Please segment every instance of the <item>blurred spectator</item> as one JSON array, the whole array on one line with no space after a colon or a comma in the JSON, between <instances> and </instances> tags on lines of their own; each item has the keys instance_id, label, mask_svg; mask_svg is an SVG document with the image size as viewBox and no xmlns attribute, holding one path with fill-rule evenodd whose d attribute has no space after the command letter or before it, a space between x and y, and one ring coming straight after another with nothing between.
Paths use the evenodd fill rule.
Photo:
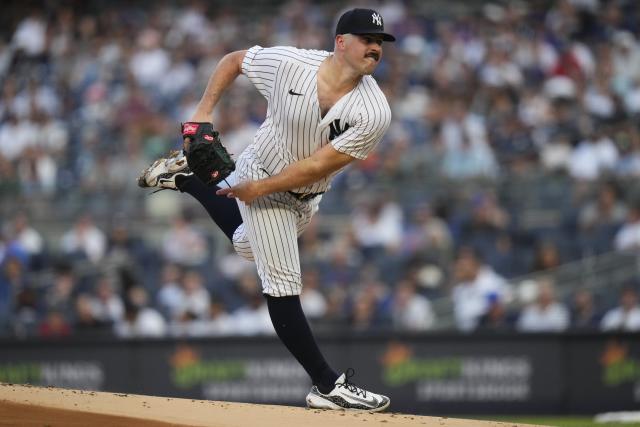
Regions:
<instances>
[{"instance_id":1,"label":"blurred spectator","mask_svg":"<svg viewBox=\"0 0 640 427\"><path fill-rule=\"evenodd\" d=\"M190 336L194 337L211 336L222 336L237 335L243 331L238 331L239 327L233 315L227 311L226 307L220 302L212 301L209 310L208 316L199 320L188 313L179 320L171 322L169 326L169 333L173 336Z\"/></svg>"},{"instance_id":2,"label":"blurred spectator","mask_svg":"<svg viewBox=\"0 0 640 427\"><path fill-rule=\"evenodd\" d=\"M588 289L578 289L573 296L571 308L571 320L570 325L572 330L582 330L593 331L597 330L600 322L600 316L596 309L593 295Z\"/></svg>"},{"instance_id":3,"label":"blurred spectator","mask_svg":"<svg viewBox=\"0 0 640 427\"><path fill-rule=\"evenodd\" d=\"M73 299L75 296L77 280L70 265L62 264L56 267L55 274L52 282L46 292L45 301L46 307L50 310L55 310L66 316L67 320L71 319L68 316L73 312L74 307L74 303Z\"/></svg>"},{"instance_id":4,"label":"blurred spectator","mask_svg":"<svg viewBox=\"0 0 640 427\"><path fill-rule=\"evenodd\" d=\"M25 250L31 259L31 261L42 254L44 249L44 242L40 233L33 228L29 222L27 215L24 213L19 213L14 217L13 221L11 234L16 242Z\"/></svg>"},{"instance_id":5,"label":"blurred spectator","mask_svg":"<svg viewBox=\"0 0 640 427\"><path fill-rule=\"evenodd\" d=\"M78 256L82 258L87 259L95 264L101 261L105 254L106 250L106 238L104 234L94 223L92 218L86 214L79 217L74 224L72 229L68 231L62 236L61 245L62 250L68 255L73 256Z\"/></svg>"},{"instance_id":6,"label":"blurred spectator","mask_svg":"<svg viewBox=\"0 0 640 427\"><path fill-rule=\"evenodd\" d=\"M353 240L347 235L342 235L335 238L331 243L329 248L328 259L323 261L322 265L325 267L320 270L322 283L329 288L336 286L348 286L356 282L359 268L362 262L362 258Z\"/></svg>"},{"instance_id":7,"label":"blurred spectator","mask_svg":"<svg viewBox=\"0 0 640 427\"><path fill-rule=\"evenodd\" d=\"M620 297L620 302L619 306L606 312L601 322L600 326L603 331L627 331L631 332L640 331L640 305L638 305L638 296L635 287L627 287L622 290Z\"/></svg>"},{"instance_id":8,"label":"blurred spectator","mask_svg":"<svg viewBox=\"0 0 640 427\"><path fill-rule=\"evenodd\" d=\"M12 43L16 50L28 57L35 58L44 54L46 46L46 37L47 25L42 16L42 13L34 7L31 14L20 22L15 31L12 38Z\"/></svg>"},{"instance_id":9,"label":"blurred spectator","mask_svg":"<svg viewBox=\"0 0 640 427\"><path fill-rule=\"evenodd\" d=\"M144 87L160 86L162 79L168 72L171 64L169 55L161 45L162 37L158 30L151 28L143 28L140 33L136 42L138 49L134 51L129 64L129 69L136 79L138 83Z\"/></svg>"},{"instance_id":10,"label":"blurred spectator","mask_svg":"<svg viewBox=\"0 0 640 427\"><path fill-rule=\"evenodd\" d=\"M582 140L578 144L573 150L569 158L569 172L572 177L579 180L583 180L592 181L596 180L605 173L612 170L615 166L618 160L619 156L617 148L609 136L602 132L593 131Z\"/></svg>"},{"instance_id":11,"label":"blurred spectator","mask_svg":"<svg viewBox=\"0 0 640 427\"><path fill-rule=\"evenodd\" d=\"M208 335L220 336L221 335L230 335L234 333L235 326L235 322L233 317L222 303L218 302L212 302L209 312L209 327L207 331Z\"/></svg>"},{"instance_id":12,"label":"blurred spectator","mask_svg":"<svg viewBox=\"0 0 640 427\"><path fill-rule=\"evenodd\" d=\"M239 335L255 335L260 334L275 335L275 330L272 324L265 299L261 292L261 286L255 273L243 274L238 283L240 293L244 296L246 303L245 305L235 310L232 314L233 332Z\"/></svg>"},{"instance_id":13,"label":"blurred spectator","mask_svg":"<svg viewBox=\"0 0 640 427\"><path fill-rule=\"evenodd\" d=\"M555 242L549 240L545 240L540 242L536 245L532 264L530 272L535 272L544 271L558 267L561 265L562 261L559 249Z\"/></svg>"},{"instance_id":14,"label":"blurred spectator","mask_svg":"<svg viewBox=\"0 0 640 427\"><path fill-rule=\"evenodd\" d=\"M52 195L55 189L55 181L57 174L57 165L51 156L47 153L34 147L29 147L24 152L17 169L22 185L22 192L25 194L35 194Z\"/></svg>"},{"instance_id":15,"label":"blurred spectator","mask_svg":"<svg viewBox=\"0 0 640 427\"><path fill-rule=\"evenodd\" d=\"M569 313L566 307L557 300L553 283L550 279L539 279L537 283L537 299L535 303L529 305L523 309L517 323L517 329L524 332L560 332L566 330L569 325Z\"/></svg>"},{"instance_id":16,"label":"blurred spectator","mask_svg":"<svg viewBox=\"0 0 640 427\"><path fill-rule=\"evenodd\" d=\"M216 256L217 267L222 275L226 280L233 281L238 280L238 278L245 274L252 273L255 268L255 264L252 262L241 256L236 253L232 246L226 247L227 253Z\"/></svg>"},{"instance_id":17,"label":"blurred spectator","mask_svg":"<svg viewBox=\"0 0 640 427\"><path fill-rule=\"evenodd\" d=\"M562 1L547 4L507 3L499 6L459 1L460 16L443 7L440 17L427 16L414 4L388 1L381 6L388 25L399 27L397 48L387 50L376 76L394 111L394 122L379 150L338 177L334 190L325 195L315 235L305 234L300 258L318 268L317 284L306 287L307 310L317 313L315 324L345 326L353 312L354 296L367 281L359 275L365 261L382 268L379 281L398 284L407 263L416 263L422 283L438 283L456 275L454 286L480 279L460 279L460 265L451 263L452 247L475 246L495 274L511 279L527 272L551 269L580 257L640 248L640 208L633 201L633 179L640 176L640 52L634 18L640 10L634 2ZM89 297L83 293L100 266L124 266L144 277L159 310L170 320L181 310L184 291L170 272L156 290L158 251L166 262L205 272L218 293L187 325L216 323L209 318L215 315L223 326L205 326L198 334L231 333L224 325L237 308L259 308L258 298L235 290L255 265L233 255L218 258L211 272L206 265L214 248L207 234L195 226L189 212L177 219L160 244L144 212L169 212L162 207L171 194L142 199L133 181L150 160L179 145L173 124L188 118L197 103L193 88L206 85L211 69L229 51L247 48L247 41L264 45L296 44L329 49L332 41L316 29L332 20L339 1L314 4L310 14L303 3L283 3L283 13L274 15L266 3L252 2L248 13L238 5L228 6L222 18L211 19L211 5L198 1L183 5L165 3L143 10L134 4L108 4L96 15L90 2L76 3L71 7L46 2L37 7L12 1L6 8L5 39L0 41L0 198L5 211L0 242L0 335L12 328L20 334L38 333L37 327L51 309L67 316L74 331L93 330L113 320L94 318ZM214 120L234 156L250 143L265 114L265 101L249 94L248 81L240 79ZM508 296L480 291L472 318L499 329L511 321ZM356 315L364 328L385 326L391 319L391 298L382 292L374 299L363 298ZM574 295L574 322L590 324L591 312L601 313L600 300L590 301ZM381 196L353 217L346 216L351 197L368 187ZM57 272L54 261L60 255L72 261L88 259L94 264L86 274ZM57 245L53 239L71 226L68 219L81 206L101 217L80 217ZM435 286L420 289L430 296L457 297L457 286L451 294ZM96 224L111 224L108 240ZM466 313L469 306L457 299L456 308ZM67 308L77 294L75 315ZM394 188L393 199L379 188ZM233 250L221 241L214 249ZM134 15L137 25L125 24ZM608 290L598 289L606 301ZM124 214L107 218L115 210Z\"/></svg>"},{"instance_id":18,"label":"blurred spectator","mask_svg":"<svg viewBox=\"0 0 640 427\"><path fill-rule=\"evenodd\" d=\"M12 199L20 193L20 187L18 177L15 171L14 165L0 154L0 197ZM0 147L2 143L0 140Z\"/></svg>"},{"instance_id":19,"label":"blurred spectator","mask_svg":"<svg viewBox=\"0 0 640 427\"><path fill-rule=\"evenodd\" d=\"M477 252L469 247L463 247L459 251L455 261L453 274L454 286L452 290L452 295L454 307L454 314L457 328L462 331L469 332L476 328L479 318L486 313L489 307L489 296L494 295L498 298L503 298L506 302L511 298L510 290L505 280L494 272L490 267L482 262Z\"/></svg>"},{"instance_id":20,"label":"blurred spectator","mask_svg":"<svg viewBox=\"0 0 640 427\"><path fill-rule=\"evenodd\" d=\"M28 121L19 121L15 115L9 114L6 119L0 125L0 154L6 159L13 162L17 162L25 150L36 141L36 132L33 126Z\"/></svg>"},{"instance_id":21,"label":"blurred spectator","mask_svg":"<svg viewBox=\"0 0 640 427\"><path fill-rule=\"evenodd\" d=\"M324 317L322 320L323 324L331 327L342 328L347 326L348 322L347 305L348 307L348 294L344 287L332 287L327 293L327 309Z\"/></svg>"},{"instance_id":22,"label":"blurred spectator","mask_svg":"<svg viewBox=\"0 0 640 427\"><path fill-rule=\"evenodd\" d=\"M435 255L436 259L443 261L447 259L452 248L453 240L451 233L446 222L434 214L431 207L427 204L421 204L414 209L411 220L406 229L402 240L403 250L408 254L413 254L417 253Z\"/></svg>"},{"instance_id":23,"label":"blurred spectator","mask_svg":"<svg viewBox=\"0 0 640 427\"><path fill-rule=\"evenodd\" d=\"M620 151L620 157L616 165L615 170L616 176L624 178L636 178L640 176L640 136L634 124L629 123L623 127L617 136L616 143L619 147ZM638 92L638 113L640 113L640 89Z\"/></svg>"},{"instance_id":24,"label":"blurred spectator","mask_svg":"<svg viewBox=\"0 0 640 427\"><path fill-rule=\"evenodd\" d=\"M581 230L580 238L582 251L586 253L602 253L607 252L613 249L611 236L615 235L622 224L627 214L627 210L625 205L620 199L619 192L616 186L613 182L605 182L599 187L596 200L588 203L580 212L579 223Z\"/></svg>"},{"instance_id":25,"label":"blurred spectator","mask_svg":"<svg viewBox=\"0 0 640 427\"><path fill-rule=\"evenodd\" d=\"M484 262L493 268L498 274L509 277L524 273L522 262L519 258L514 256L512 238L509 234L508 229L511 219L508 213L496 198L496 193L484 191L473 195L470 201L469 214L465 213L457 226L459 230L458 240L460 244L467 245L475 248L482 256Z\"/></svg>"},{"instance_id":26,"label":"blurred spectator","mask_svg":"<svg viewBox=\"0 0 640 427\"><path fill-rule=\"evenodd\" d=\"M265 299L260 293L256 292L253 296L248 297L247 304L232 313L232 323L234 324L233 333L236 335L275 335L275 331L271 323Z\"/></svg>"},{"instance_id":27,"label":"blurred spectator","mask_svg":"<svg viewBox=\"0 0 640 427\"><path fill-rule=\"evenodd\" d=\"M602 64L598 64L599 69L597 74L590 84L586 89L582 100L586 111L600 120L608 120L613 118L619 113L617 110L619 103L617 96L613 92L610 86L608 76L601 70Z\"/></svg>"},{"instance_id":28,"label":"blurred spectator","mask_svg":"<svg viewBox=\"0 0 640 427\"><path fill-rule=\"evenodd\" d=\"M5 248L5 251L10 253L4 255L0 261L0 324L5 324L10 320L16 326L21 320L18 316L18 298L21 293L27 286L24 258L20 256L19 249ZM28 316L31 320L35 320L34 316ZM8 324L3 329L8 329Z\"/></svg>"},{"instance_id":29,"label":"blurred spectator","mask_svg":"<svg viewBox=\"0 0 640 427\"><path fill-rule=\"evenodd\" d=\"M490 192L484 192L474 195L471 201L470 214L468 218L464 218L461 228L461 233L460 240L465 244L481 248L482 252L485 253L495 250L497 240L504 230L506 230L510 222L510 217L507 211L501 206L494 193Z\"/></svg>"},{"instance_id":30,"label":"blurred spectator","mask_svg":"<svg viewBox=\"0 0 640 427\"><path fill-rule=\"evenodd\" d=\"M403 215L399 206L394 202L378 197L373 200L365 201L364 206L354 212L352 223L352 231L355 237L355 241L366 256L374 255L386 252L395 252L399 247L402 239Z\"/></svg>"},{"instance_id":31,"label":"blurred spectator","mask_svg":"<svg viewBox=\"0 0 640 427\"><path fill-rule=\"evenodd\" d=\"M410 281L404 281L397 284L393 295L392 318L392 322L394 327L399 330L423 331L428 330L433 328L435 323L435 316L428 299L417 292L416 285Z\"/></svg>"},{"instance_id":32,"label":"blurred spectator","mask_svg":"<svg viewBox=\"0 0 640 427\"><path fill-rule=\"evenodd\" d=\"M612 70L612 84L617 94L621 96L628 94L634 83L635 78L640 72L640 49L638 49L638 44L634 34L626 30L619 30L613 35Z\"/></svg>"},{"instance_id":33,"label":"blurred spectator","mask_svg":"<svg viewBox=\"0 0 640 427\"><path fill-rule=\"evenodd\" d=\"M620 199L620 193L615 183L611 182L605 182L599 187L596 200L588 203L580 212L579 223L583 231L590 231L594 229L603 228L617 227L624 221L627 211L625 204Z\"/></svg>"},{"instance_id":34,"label":"blurred spectator","mask_svg":"<svg viewBox=\"0 0 640 427\"><path fill-rule=\"evenodd\" d=\"M112 325L121 320L124 316L124 304L122 298L116 290L115 285L110 277L104 276L98 278L95 287L94 294L91 300L91 308L93 317L99 322L107 323Z\"/></svg>"},{"instance_id":35,"label":"blurred spectator","mask_svg":"<svg viewBox=\"0 0 640 427\"><path fill-rule=\"evenodd\" d=\"M309 268L303 268L302 292L300 299L305 314L308 319L313 320L323 317L325 315L327 308L327 304L324 296L320 288L320 276L317 270Z\"/></svg>"},{"instance_id":36,"label":"blurred spectator","mask_svg":"<svg viewBox=\"0 0 640 427\"><path fill-rule=\"evenodd\" d=\"M36 332L41 315L40 311L38 294L33 287L26 285L17 289L14 299L14 307L12 315L13 327L14 333L17 337L24 338L32 335Z\"/></svg>"},{"instance_id":37,"label":"blurred spectator","mask_svg":"<svg viewBox=\"0 0 640 427\"><path fill-rule=\"evenodd\" d=\"M481 118L468 112L466 105L460 100L454 100L450 106L449 116L443 121L440 136L444 151L444 157L442 165L444 175L453 179L461 179L479 177L487 177L492 178L496 176L498 168L494 155L487 143L487 134L485 126Z\"/></svg>"},{"instance_id":38,"label":"blurred spectator","mask_svg":"<svg viewBox=\"0 0 640 427\"><path fill-rule=\"evenodd\" d=\"M165 264L162 270L159 289L156 296L156 305L167 319L176 319L181 312L184 302L185 294L181 285L182 273L179 267L174 264Z\"/></svg>"},{"instance_id":39,"label":"blurred spectator","mask_svg":"<svg viewBox=\"0 0 640 427\"><path fill-rule=\"evenodd\" d=\"M75 301L75 309L73 329L74 335L81 336L89 336L94 337L100 335L111 335L112 327L111 321L99 319L95 314L93 298L86 294L79 294Z\"/></svg>"},{"instance_id":40,"label":"blurred spectator","mask_svg":"<svg viewBox=\"0 0 640 427\"><path fill-rule=\"evenodd\" d=\"M376 327L377 303L375 295L363 291L358 293L353 299L352 301L350 313L350 323L353 330L362 331L372 330Z\"/></svg>"},{"instance_id":41,"label":"blurred spectator","mask_svg":"<svg viewBox=\"0 0 640 427\"><path fill-rule=\"evenodd\" d=\"M193 318L198 319L205 318L208 314L210 303L210 295L204 284L204 279L201 274L194 270L187 270L182 277L182 289L183 293L182 304L179 309L180 317L187 315Z\"/></svg>"},{"instance_id":42,"label":"blurred spectator","mask_svg":"<svg viewBox=\"0 0 640 427\"><path fill-rule=\"evenodd\" d=\"M173 220L172 226L166 233L163 239L162 248L163 255L167 261L186 267L193 267L202 265L205 261L208 255L208 244L202 233L198 231L192 223L191 213L185 212Z\"/></svg>"},{"instance_id":43,"label":"blurred spectator","mask_svg":"<svg viewBox=\"0 0 640 427\"><path fill-rule=\"evenodd\" d=\"M512 331L515 325L515 320L501 298L494 294L490 294L487 296L488 300L488 308L486 313L479 318L477 329L479 331L501 332Z\"/></svg>"},{"instance_id":44,"label":"blurred spectator","mask_svg":"<svg viewBox=\"0 0 640 427\"><path fill-rule=\"evenodd\" d=\"M230 153L237 156L251 143L258 128L257 124L250 121L244 109L237 107L235 107L225 111L226 119L224 122L228 127L225 132L225 141L224 143Z\"/></svg>"},{"instance_id":45,"label":"blurred spectator","mask_svg":"<svg viewBox=\"0 0 640 427\"><path fill-rule=\"evenodd\" d=\"M537 144L541 147L540 158L543 165L548 171L568 171L574 150L573 146L581 140L583 132L581 128L587 120L583 117L584 113L580 110L574 99L575 93L574 83L566 78L556 77L547 81L546 90L552 89L557 90L566 85L566 89L560 89L560 93L548 94L551 99L551 109L548 120L533 130L533 136ZM554 83L560 83L557 87L549 84Z\"/></svg>"},{"instance_id":46,"label":"blurred spectator","mask_svg":"<svg viewBox=\"0 0 640 427\"><path fill-rule=\"evenodd\" d=\"M379 270L372 264L368 264L362 270L358 282L358 287L349 289L350 293L349 297L349 314L351 325L354 330L365 331L375 330L373 329L386 326L390 323L391 317L391 305L392 299L388 288L381 280Z\"/></svg>"},{"instance_id":47,"label":"blurred spectator","mask_svg":"<svg viewBox=\"0 0 640 427\"><path fill-rule=\"evenodd\" d=\"M38 335L42 338L56 338L65 337L71 335L71 327L63 314L55 309L47 313L45 319L38 325Z\"/></svg>"},{"instance_id":48,"label":"blurred spectator","mask_svg":"<svg viewBox=\"0 0 640 427\"><path fill-rule=\"evenodd\" d=\"M158 311L148 306L148 296L146 290L140 286L137 285L132 287L128 290L125 302L125 310L124 317L114 325L116 336L124 338L151 337L161 337L165 335L166 331L166 323L164 319Z\"/></svg>"},{"instance_id":49,"label":"blurred spectator","mask_svg":"<svg viewBox=\"0 0 640 427\"><path fill-rule=\"evenodd\" d=\"M132 235L130 229L126 224L126 220L119 215L114 217L114 224L109 231L109 235L104 260L111 265L122 267L131 267L135 266L144 259L147 251L143 244L136 237Z\"/></svg>"},{"instance_id":50,"label":"blurred spectator","mask_svg":"<svg viewBox=\"0 0 640 427\"><path fill-rule=\"evenodd\" d=\"M513 61L513 57L510 51L512 47L505 43L501 43L496 41L490 47L489 51L486 56L484 64L479 71L479 75L481 80L485 85L495 87L517 87L521 85L523 81L523 75L519 67Z\"/></svg>"},{"instance_id":51,"label":"blurred spectator","mask_svg":"<svg viewBox=\"0 0 640 427\"><path fill-rule=\"evenodd\" d=\"M615 249L620 251L631 250L636 251L640 249L640 201L634 201L629 208L626 220L615 236L614 243Z\"/></svg>"}]
</instances>

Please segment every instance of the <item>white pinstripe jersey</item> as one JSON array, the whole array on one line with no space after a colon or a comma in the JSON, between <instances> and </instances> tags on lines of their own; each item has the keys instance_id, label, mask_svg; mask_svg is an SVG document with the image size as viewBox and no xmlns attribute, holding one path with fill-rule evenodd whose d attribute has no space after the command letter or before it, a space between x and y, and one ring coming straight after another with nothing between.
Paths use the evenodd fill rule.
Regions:
<instances>
[{"instance_id":1,"label":"white pinstripe jersey","mask_svg":"<svg viewBox=\"0 0 640 427\"><path fill-rule=\"evenodd\" d=\"M391 112L385 96L372 76L364 76L354 89L345 95L322 117L317 94L317 77L320 63L332 53L326 51L297 49L292 47L277 47L265 48L256 45L247 51L242 64L242 71L268 101L267 117L256 134L251 149L257 156L262 168L271 175L277 174L289 164L310 156L329 142L338 151L362 160L372 151L382 138L390 123ZM329 187L333 174L305 187L291 190L300 193L316 193L326 191Z\"/></svg>"}]
</instances>

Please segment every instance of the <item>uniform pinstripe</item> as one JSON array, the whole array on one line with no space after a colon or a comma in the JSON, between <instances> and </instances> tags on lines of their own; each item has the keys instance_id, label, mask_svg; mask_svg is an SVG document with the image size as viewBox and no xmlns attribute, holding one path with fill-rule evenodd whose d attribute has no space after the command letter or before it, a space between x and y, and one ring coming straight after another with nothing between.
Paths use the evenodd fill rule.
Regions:
<instances>
[{"instance_id":1,"label":"uniform pinstripe","mask_svg":"<svg viewBox=\"0 0 640 427\"><path fill-rule=\"evenodd\" d=\"M372 76L364 76L354 89L345 95L322 117L317 92L317 77L319 65L332 53L325 51L280 47L265 48L255 46L247 51L242 64L242 71L268 101L267 114L252 143L238 158L236 168L238 180L255 180L278 174L289 164L308 157L329 142L338 151L363 160L381 140L390 123L391 113L386 99ZM321 195L303 202L287 192L260 197L250 204L239 203L243 224L236 230L233 240L236 251L241 255L256 262L264 293L274 296L300 295L302 287L297 238L304 230L317 210ZM319 193L328 191L333 174L305 187L293 189L295 193Z\"/></svg>"}]
</instances>

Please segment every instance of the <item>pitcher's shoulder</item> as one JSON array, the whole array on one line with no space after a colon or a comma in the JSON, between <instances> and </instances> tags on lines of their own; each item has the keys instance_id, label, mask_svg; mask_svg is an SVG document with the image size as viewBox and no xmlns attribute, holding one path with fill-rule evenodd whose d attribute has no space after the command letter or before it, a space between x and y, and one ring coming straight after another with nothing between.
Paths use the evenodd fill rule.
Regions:
<instances>
[{"instance_id":1,"label":"pitcher's shoulder","mask_svg":"<svg viewBox=\"0 0 640 427\"><path fill-rule=\"evenodd\" d=\"M267 48L270 54L279 56L283 61L301 63L301 64L318 66L322 61L330 55L331 53L323 50L305 49L289 46L274 46Z\"/></svg>"},{"instance_id":2,"label":"pitcher's shoulder","mask_svg":"<svg viewBox=\"0 0 640 427\"><path fill-rule=\"evenodd\" d=\"M360 93L363 104L367 105L371 105L375 107L372 112L376 112L381 114L390 116L391 110L386 96L383 91L379 86L376 80L372 76L368 75L363 77L360 87Z\"/></svg>"}]
</instances>

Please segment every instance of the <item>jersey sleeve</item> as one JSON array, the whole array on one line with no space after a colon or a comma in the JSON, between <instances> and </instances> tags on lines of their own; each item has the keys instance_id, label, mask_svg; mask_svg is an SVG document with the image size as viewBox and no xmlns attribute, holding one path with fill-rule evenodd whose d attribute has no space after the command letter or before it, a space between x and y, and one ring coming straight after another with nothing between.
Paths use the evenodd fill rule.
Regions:
<instances>
[{"instance_id":1,"label":"jersey sleeve","mask_svg":"<svg viewBox=\"0 0 640 427\"><path fill-rule=\"evenodd\" d=\"M249 49L246 53L242 63L242 73L246 75L259 92L269 101L273 92L274 83L277 70L281 61L278 56L272 49L266 48L256 45Z\"/></svg>"},{"instance_id":2,"label":"jersey sleeve","mask_svg":"<svg viewBox=\"0 0 640 427\"><path fill-rule=\"evenodd\" d=\"M363 112L355 124L337 137L331 141L333 148L340 152L351 156L358 159L365 159L372 150L376 147L383 137L389 127L391 120L391 112L389 107L385 101L384 105L380 105L369 112Z\"/></svg>"}]
</instances>

